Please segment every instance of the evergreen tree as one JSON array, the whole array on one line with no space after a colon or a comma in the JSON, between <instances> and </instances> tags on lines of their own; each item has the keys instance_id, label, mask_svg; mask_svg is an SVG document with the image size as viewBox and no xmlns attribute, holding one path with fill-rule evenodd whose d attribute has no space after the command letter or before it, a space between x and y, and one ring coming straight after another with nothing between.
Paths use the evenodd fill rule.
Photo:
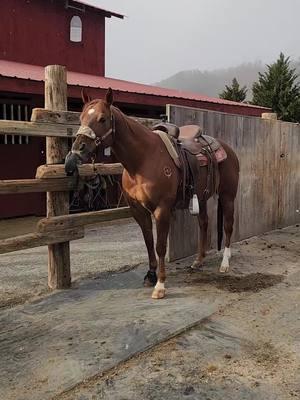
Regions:
<instances>
[{"instance_id":1,"label":"evergreen tree","mask_svg":"<svg viewBox=\"0 0 300 400\"><path fill-rule=\"evenodd\" d=\"M242 87L241 88L236 78L235 77L232 81L232 85L231 86L225 85L225 89L222 93L218 94L221 99L229 100L237 102L243 102L246 98L247 93L247 89L246 86Z\"/></svg>"},{"instance_id":2,"label":"evergreen tree","mask_svg":"<svg viewBox=\"0 0 300 400\"><path fill-rule=\"evenodd\" d=\"M287 121L297 122L300 121L300 90L299 85L297 82L298 76L294 69L290 65L290 57L285 58L284 54L280 53L278 60L272 64L267 66L267 70L263 73L259 73L259 80L253 84L253 104L271 108L273 112L277 113L279 119Z\"/></svg>"}]
</instances>

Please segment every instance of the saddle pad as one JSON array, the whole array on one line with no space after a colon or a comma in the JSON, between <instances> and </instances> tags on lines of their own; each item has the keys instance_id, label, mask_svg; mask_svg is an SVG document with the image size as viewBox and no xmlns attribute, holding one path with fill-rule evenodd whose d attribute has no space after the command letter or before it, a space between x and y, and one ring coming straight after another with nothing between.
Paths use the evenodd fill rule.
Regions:
<instances>
[{"instance_id":1,"label":"saddle pad","mask_svg":"<svg viewBox=\"0 0 300 400\"><path fill-rule=\"evenodd\" d=\"M218 163L219 163L223 161L227 158L227 154L223 147L221 146L214 152L217 162ZM201 153L197 154L196 157L201 165L199 166L204 166L208 165L208 160L207 156Z\"/></svg>"},{"instance_id":2,"label":"saddle pad","mask_svg":"<svg viewBox=\"0 0 300 400\"><path fill-rule=\"evenodd\" d=\"M165 146L169 154L173 160L175 164L178 168L181 168L181 166L178 154L170 138L167 133L159 130L152 131L159 135Z\"/></svg>"}]
</instances>

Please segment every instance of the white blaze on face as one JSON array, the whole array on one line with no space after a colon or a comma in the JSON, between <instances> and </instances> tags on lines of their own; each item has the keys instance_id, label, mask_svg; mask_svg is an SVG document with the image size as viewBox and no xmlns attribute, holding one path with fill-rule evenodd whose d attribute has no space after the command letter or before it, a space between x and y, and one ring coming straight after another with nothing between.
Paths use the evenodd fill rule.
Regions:
<instances>
[{"instance_id":1,"label":"white blaze on face","mask_svg":"<svg viewBox=\"0 0 300 400\"><path fill-rule=\"evenodd\" d=\"M95 111L95 110L96 109L92 108L88 110L88 115L92 115Z\"/></svg>"},{"instance_id":2,"label":"white blaze on face","mask_svg":"<svg viewBox=\"0 0 300 400\"><path fill-rule=\"evenodd\" d=\"M224 273L229 271L229 260L231 257L231 249L226 247L225 247L223 255L222 264L221 262L220 272Z\"/></svg>"}]
</instances>

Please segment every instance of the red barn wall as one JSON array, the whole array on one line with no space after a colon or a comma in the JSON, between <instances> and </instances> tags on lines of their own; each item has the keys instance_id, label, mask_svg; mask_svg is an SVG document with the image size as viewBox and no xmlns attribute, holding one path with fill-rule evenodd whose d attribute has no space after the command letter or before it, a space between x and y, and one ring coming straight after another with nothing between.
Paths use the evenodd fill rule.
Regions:
<instances>
[{"instance_id":1,"label":"red barn wall","mask_svg":"<svg viewBox=\"0 0 300 400\"><path fill-rule=\"evenodd\" d=\"M0 145L0 179L30 179L35 177L36 169L38 166L45 163L45 156L41 153L45 148L44 138L35 138L31 137L29 145ZM27 194L22 194L0 195L0 218L4 218L31 215L46 215L46 198L44 193L29 193Z\"/></svg>"},{"instance_id":2,"label":"red barn wall","mask_svg":"<svg viewBox=\"0 0 300 400\"><path fill-rule=\"evenodd\" d=\"M105 17L99 13L86 8L85 12L65 8L63 0L0 0L0 9L1 22L0 29L0 59L44 66L51 64L67 65L67 70L96 75L105 76ZM76 15L81 18L83 39L81 43L70 42L70 24L71 18Z\"/></svg>"}]
</instances>

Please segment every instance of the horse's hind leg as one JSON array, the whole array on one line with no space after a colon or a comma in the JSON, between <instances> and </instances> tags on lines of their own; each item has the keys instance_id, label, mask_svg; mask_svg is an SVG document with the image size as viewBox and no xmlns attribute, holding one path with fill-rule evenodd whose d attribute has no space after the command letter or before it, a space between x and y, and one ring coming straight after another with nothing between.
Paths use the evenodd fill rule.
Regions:
<instances>
[{"instance_id":1,"label":"horse's hind leg","mask_svg":"<svg viewBox=\"0 0 300 400\"><path fill-rule=\"evenodd\" d=\"M234 217L234 200L229 197L220 195L220 199L223 211L224 220L225 242L225 249L224 249L222 262L220 268L219 272L225 273L229 271L229 261L231 257L231 251L230 246L233 229Z\"/></svg>"},{"instance_id":2,"label":"horse's hind leg","mask_svg":"<svg viewBox=\"0 0 300 400\"><path fill-rule=\"evenodd\" d=\"M167 239L169 231L170 221L170 208L164 208L160 207L155 210L154 215L156 221L157 233L157 242L156 249L159 259L159 264L158 281L156 285L152 294L152 299L160 299L165 297L165 287L164 285L166 277L165 270L165 257L167 245Z\"/></svg>"},{"instance_id":3,"label":"horse's hind leg","mask_svg":"<svg viewBox=\"0 0 300 400\"><path fill-rule=\"evenodd\" d=\"M200 209L198 217L197 216L200 230L200 235L198 245L198 252L196 260L195 260L191 266L191 268L195 269L201 267L206 254L207 246L207 234L208 222L207 207L207 203L205 202L200 205Z\"/></svg>"},{"instance_id":4,"label":"horse's hind leg","mask_svg":"<svg viewBox=\"0 0 300 400\"><path fill-rule=\"evenodd\" d=\"M144 286L154 286L157 282L157 277L156 273L157 265L157 261L154 249L154 244L152 226L152 221L150 212L137 202L131 201L128 199L129 204L131 208L132 215L141 228L147 249L149 261L149 270L144 278Z\"/></svg>"}]
</instances>

